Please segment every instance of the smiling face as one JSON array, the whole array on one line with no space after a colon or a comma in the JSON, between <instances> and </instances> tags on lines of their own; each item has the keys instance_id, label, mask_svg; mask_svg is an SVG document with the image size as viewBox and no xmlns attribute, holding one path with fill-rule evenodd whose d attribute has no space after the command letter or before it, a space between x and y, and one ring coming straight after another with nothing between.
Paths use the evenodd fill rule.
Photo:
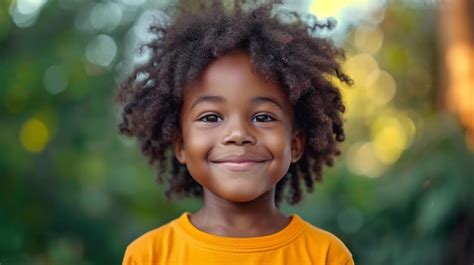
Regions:
<instances>
[{"instance_id":1,"label":"smiling face","mask_svg":"<svg viewBox=\"0 0 474 265\"><path fill-rule=\"evenodd\" d=\"M293 125L293 110L285 93L276 82L266 81L258 72L253 72L250 57L244 53L228 54L216 60L207 67L196 84L187 88L181 110L180 122L181 134L174 143L175 156L181 163L185 164L192 177L203 186L204 190L230 202L245 202L253 200L274 189L276 184L287 172L291 162L296 162L303 154L304 139L303 132L294 130Z\"/></svg>"}]
</instances>

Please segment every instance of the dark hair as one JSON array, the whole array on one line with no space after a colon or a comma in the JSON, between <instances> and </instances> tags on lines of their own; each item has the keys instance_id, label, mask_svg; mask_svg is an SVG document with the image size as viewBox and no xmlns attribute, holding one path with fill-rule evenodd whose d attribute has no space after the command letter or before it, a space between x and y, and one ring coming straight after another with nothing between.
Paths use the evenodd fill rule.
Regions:
<instances>
[{"instance_id":1,"label":"dark hair","mask_svg":"<svg viewBox=\"0 0 474 265\"><path fill-rule=\"evenodd\" d=\"M168 198L172 195L187 196L191 195L202 196L203 192L202 187L190 175L186 168L177 161L172 154L172 143L179 131L179 113L183 100L185 88L198 78L209 63L230 52L243 51L250 55L254 68L266 78L278 81L284 89L295 111L296 126L304 130L306 142L303 157L296 163L291 165L286 175L277 183L275 198L277 205L284 198L290 204L295 204L302 199L301 181L303 180L308 192L312 192L314 182L322 180L323 165L332 166L334 157L340 153L337 147L337 141L344 141L344 135L342 115L345 109L339 89L329 80L334 77L349 85L352 81L342 70L338 59L344 59L344 50L335 47L331 41L314 35L319 31L332 28L334 24L331 20L321 23L311 16L305 17L313 21L307 22L298 14L286 11L275 12L278 3L268 2L249 9L246 1L237 1L231 8L215 1L209 5L202 5L192 11L176 8L173 20L167 24L159 23L149 28L156 38L143 46L151 51L151 57L146 63L136 68L121 84L118 90L117 101L123 105L122 120L119 125L120 133L137 137L144 155L148 157L150 164L157 165L158 171L157 177L160 182L167 180L170 186L166 194ZM284 188L289 180L290 188L284 197Z\"/></svg>"}]
</instances>

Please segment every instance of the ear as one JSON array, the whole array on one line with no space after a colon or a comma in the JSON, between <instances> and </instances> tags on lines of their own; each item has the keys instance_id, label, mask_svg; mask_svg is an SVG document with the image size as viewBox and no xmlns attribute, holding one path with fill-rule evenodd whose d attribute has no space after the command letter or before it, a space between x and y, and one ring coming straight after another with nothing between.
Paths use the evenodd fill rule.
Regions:
<instances>
[{"instance_id":1,"label":"ear","mask_svg":"<svg viewBox=\"0 0 474 265\"><path fill-rule=\"evenodd\" d=\"M303 156L305 144L305 137L304 130L302 129L297 129L293 131L293 133L291 143L291 159L292 163L295 163Z\"/></svg>"},{"instance_id":2,"label":"ear","mask_svg":"<svg viewBox=\"0 0 474 265\"><path fill-rule=\"evenodd\" d=\"M176 158L181 164L185 164L186 162L186 158L184 150L184 145L183 138L181 134L177 134L179 135L174 139L173 144L173 148L174 154Z\"/></svg>"}]
</instances>

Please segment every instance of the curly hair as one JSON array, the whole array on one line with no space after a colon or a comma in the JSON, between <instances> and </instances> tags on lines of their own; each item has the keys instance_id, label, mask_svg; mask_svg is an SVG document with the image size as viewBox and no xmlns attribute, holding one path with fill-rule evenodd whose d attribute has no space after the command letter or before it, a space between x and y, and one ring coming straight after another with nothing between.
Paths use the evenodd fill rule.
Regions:
<instances>
[{"instance_id":1,"label":"curly hair","mask_svg":"<svg viewBox=\"0 0 474 265\"><path fill-rule=\"evenodd\" d=\"M172 144L179 131L179 117L186 87L193 83L212 61L234 51L243 51L249 54L254 68L268 80L276 80L285 91L295 111L295 125L299 128L303 129L306 141L303 156L298 162L291 165L287 173L276 185L275 202L277 206L284 199L290 204L295 204L302 200L302 180L308 193L313 191L314 182L322 180L322 170L325 165L332 166L334 157L340 153L337 146L344 138L343 122L342 115L345 110L339 89L330 80L334 77L345 83L350 85L352 81L342 70L339 61L345 58L344 50L335 47L331 40L315 36L318 31L332 28L335 24L331 20L321 22L310 16L313 20L309 22L295 12L283 11L276 12L277 3L273 1L251 7L244 1L237 1L230 7L213 0L211 5L194 6L193 10L176 8L173 19L166 23L157 23L151 26L150 31L157 37L142 47L151 51L151 56L146 63L135 68L129 76L123 80L118 89L117 100L123 107L119 129L120 133L138 139L143 154L147 157L150 164L157 166L157 178L159 182L166 181L170 184L165 196L192 196L203 197L203 188L191 176L184 165L180 164L172 154ZM289 190L283 190L289 181Z\"/></svg>"}]
</instances>

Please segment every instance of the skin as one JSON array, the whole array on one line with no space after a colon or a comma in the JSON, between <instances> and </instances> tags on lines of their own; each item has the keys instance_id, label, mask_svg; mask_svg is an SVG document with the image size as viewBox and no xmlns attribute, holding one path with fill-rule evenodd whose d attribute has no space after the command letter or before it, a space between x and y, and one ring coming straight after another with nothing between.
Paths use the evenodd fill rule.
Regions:
<instances>
[{"instance_id":1,"label":"skin","mask_svg":"<svg viewBox=\"0 0 474 265\"><path fill-rule=\"evenodd\" d=\"M304 133L294 128L293 109L285 93L278 83L273 81L266 81L262 75L252 69L251 58L247 53L232 53L217 59L208 66L195 84L187 88L180 114L180 123L181 133L174 142L174 153L179 162L185 164L192 177L204 187L204 203L202 208L190 216L191 223L200 230L215 235L230 237L256 237L275 233L286 227L291 220L277 209L274 199L276 183L286 174L291 163L295 162L303 155L304 141Z\"/></svg>"}]
</instances>

